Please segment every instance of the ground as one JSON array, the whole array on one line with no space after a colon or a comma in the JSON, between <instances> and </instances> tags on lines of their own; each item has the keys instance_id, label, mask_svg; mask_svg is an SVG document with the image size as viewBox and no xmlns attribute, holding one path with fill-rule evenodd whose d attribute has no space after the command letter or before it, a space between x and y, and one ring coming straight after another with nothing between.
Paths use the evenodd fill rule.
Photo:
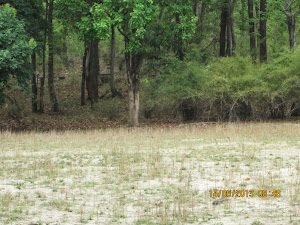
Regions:
<instances>
[{"instance_id":1,"label":"ground","mask_svg":"<svg viewBox=\"0 0 300 225\"><path fill-rule=\"evenodd\" d=\"M90 131L44 132L23 132L19 133L5 132L0 133L0 224L130 224L249 224L253 225L264 224L300 224L300 122L281 123L210 124L202 123L185 125L169 128L164 127L131 129L123 128ZM218 198L210 196L210 190L253 190L254 197L232 197L220 204L211 204ZM259 197L260 190L270 191L267 197ZM273 190L281 190L276 192L275 196L271 195Z\"/></svg>"}]
</instances>

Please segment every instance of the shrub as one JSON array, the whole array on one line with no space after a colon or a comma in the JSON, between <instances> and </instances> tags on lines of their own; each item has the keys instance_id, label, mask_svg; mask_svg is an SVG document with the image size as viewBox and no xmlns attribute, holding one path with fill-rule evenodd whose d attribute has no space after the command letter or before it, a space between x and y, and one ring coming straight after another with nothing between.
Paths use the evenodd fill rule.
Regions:
<instances>
[{"instance_id":1,"label":"shrub","mask_svg":"<svg viewBox=\"0 0 300 225\"><path fill-rule=\"evenodd\" d=\"M142 111L146 112L151 112L156 113L161 115L162 113L176 116L180 110L183 114L185 114L184 110L190 110L195 107L192 105L196 102L194 100L202 93L200 89L202 81L202 67L199 67L195 62L185 63L180 61L172 58L165 61L165 65L154 79L146 79L142 82L141 105Z\"/></svg>"},{"instance_id":2,"label":"shrub","mask_svg":"<svg viewBox=\"0 0 300 225\"><path fill-rule=\"evenodd\" d=\"M207 65L202 64L194 61L182 62L175 59L167 60L157 77L145 80L142 85L142 107L145 112L149 111L153 114L160 114L164 112L168 114L181 111L183 119L230 120L263 120L271 118L288 118L299 113L300 103L300 67L299 63L300 57L300 51L284 53L266 64L253 64L251 57L219 58Z\"/></svg>"}]
</instances>

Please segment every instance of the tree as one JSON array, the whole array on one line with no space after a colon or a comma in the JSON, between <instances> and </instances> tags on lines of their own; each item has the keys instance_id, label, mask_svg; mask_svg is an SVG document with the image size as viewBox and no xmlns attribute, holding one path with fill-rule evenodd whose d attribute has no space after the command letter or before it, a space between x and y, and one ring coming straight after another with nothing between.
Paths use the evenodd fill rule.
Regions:
<instances>
[{"instance_id":1,"label":"tree","mask_svg":"<svg viewBox=\"0 0 300 225\"><path fill-rule=\"evenodd\" d=\"M93 107L93 105L98 99L98 77L100 72L99 55L99 42L101 38L98 38L95 31L94 26L94 20L93 15L90 10L96 2L100 2L99 1L87 0L88 8L89 10L87 14L87 26L83 26L82 29L87 29L87 31L90 31L89 45L88 56L87 61L88 59L88 71L86 79L87 88L88 94L88 98L91 102L91 106Z\"/></svg>"},{"instance_id":2,"label":"tree","mask_svg":"<svg viewBox=\"0 0 300 225\"><path fill-rule=\"evenodd\" d=\"M48 22L48 46L49 50L48 69L48 89L50 97L51 104L52 104L51 108L53 112L58 112L59 110L58 102L57 99L54 86L54 63L53 38L53 14L54 4L54 0L49 0Z\"/></svg>"},{"instance_id":3,"label":"tree","mask_svg":"<svg viewBox=\"0 0 300 225\"><path fill-rule=\"evenodd\" d=\"M175 46L174 47L176 55L179 60L183 61L185 56L184 49L184 44L182 36L183 35L181 27L181 21L180 17L178 13L176 13L175 16L176 23L177 23L180 28L179 27L179 31L175 36L175 43L174 41Z\"/></svg>"},{"instance_id":4,"label":"tree","mask_svg":"<svg viewBox=\"0 0 300 225\"><path fill-rule=\"evenodd\" d=\"M227 56L231 57L232 56L233 56L235 48L236 48L236 44L234 28L234 20L233 15L236 2L236 0L229 0L228 3L228 10L227 27Z\"/></svg>"},{"instance_id":5,"label":"tree","mask_svg":"<svg viewBox=\"0 0 300 225\"><path fill-rule=\"evenodd\" d=\"M24 23L16 18L16 10L9 6L9 4L5 4L7 5L0 6L0 70L0 105L3 105L5 100L5 95L3 92L8 85L11 75L15 76L19 84L24 90L28 90L28 83L32 75L32 68L30 62L30 57L33 52L36 45L33 39L29 39L24 27Z\"/></svg>"},{"instance_id":6,"label":"tree","mask_svg":"<svg viewBox=\"0 0 300 225\"><path fill-rule=\"evenodd\" d=\"M260 38L260 62L264 62L267 61L267 18L266 14L267 0L260 0L260 24L259 28Z\"/></svg>"},{"instance_id":7,"label":"tree","mask_svg":"<svg viewBox=\"0 0 300 225\"><path fill-rule=\"evenodd\" d=\"M38 106L37 95L37 88L36 65L36 53L39 49L39 46L42 42L42 38L41 31L44 25L44 22L42 16L43 8L41 0L0 0L0 5L3 4L8 3L18 11L16 15L19 20L23 21L25 30L28 34L28 36L34 38L38 45L38 48L36 48L31 57L31 61L33 72L32 71L31 86L32 108L32 112L36 113L38 109L37 104Z\"/></svg>"},{"instance_id":8,"label":"tree","mask_svg":"<svg viewBox=\"0 0 300 225\"><path fill-rule=\"evenodd\" d=\"M82 60L82 72L81 89L81 106L84 106L85 104L85 95L86 79L86 61L88 52L88 48L86 47L85 46L84 54Z\"/></svg>"},{"instance_id":9,"label":"tree","mask_svg":"<svg viewBox=\"0 0 300 225\"><path fill-rule=\"evenodd\" d=\"M98 46L99 44L98 40L94 41L90 41L88 49L88 55L87 60L88 64L87 67L88 71L86 79L87 88L88 94L88 98L91 102L91 106L93 107L94 103L97 102L98 98L98 77L100 69L99 60L99 50Z\"/></svg>"},{"instance_id":10,"label":"tree","mask_svg":"<svg viewBox=\"0 0 300 225\"><path fill-rule=\"evenodd\" d=\"M32 71L31 85L32 99L32 111L33 113L37 113L38 111L38 101L37 97L38 91L37 84L36 67L36 54L35 52L31 55Z\"/></svg>"},{"instance_id":11,"label":"tree","mask_svg":"<svg viewBox=\"0 0 300 225\"><path fill-rule=\"evenodd\" d=\"M193 4L193 9L194 15L198 18L197 21L197 30L201 32L205 31L204 30L204 22L206 11L206 5L205 1L202 1L201 4L201 9L199 13L199 3L201 2L197 1L194 1Z\"/></svg>"},{"instance_id":12,"label":"tree","mask_svg":"<svg viewBox=\"0 0 300 225\"><path fill-rule=\"evenodd\" d=\"M116 89L115 84L115 49L116 39L115 29L114 25L111 25L111 35L110 52L110 84L112 96L114 97L120 94L118 92Z\"/></svg>"},{"instance_id":13,"label":"tree","mask_svg":"<svg viewBox=\"0 0 300 225\"><path fill-rule=\"evenodd\" d=\"M88 52L84 51L82 59L87 61L82 61L82 69L87 68L87 72L82 72L82 80L85 76L85 81L81 83L81 88L83 88L81 91L81 104L83 105L85 101L82 100L85 98L85 86L88 93L88 98L91 102L91 107L97 101L98 97L98 77L100 69L99 61L98 44L101 38L98 37L95 31L94 24L94 20L93 16L90 11L92 6L97 2L101 1L83 0L56 0L56 7L57 5L56 15L65 26L69 26L73 28L78 35L78 37L84 44L84 49L88 48ZM105 37L108 35L104 35Z\"/></svg>"},{"instance_id":14,"label":"tree","mask_svg":"<svg viewBox=\"0 0 300 225\"><path fill-rule=\"evenodd\" d=\"M222 8L221 14L220 31L220 55L221 57L225 57L226 55L226 31L227 25L228 11L228 7L224 4Z\"/></svg>"},{"instance_id":15,"label":"tree","mask_svg":"<svg viewBox=\"0 0 300 225\"><path fill-rule=\"evenodd\" d=\"M248 0L248 9L249 23L249 27L250 45L250 51L251 55L253 58L254 60L256 57L256 38L255 29L254 14L253 10L254 10L253 0Z\"/></svg>"},{"instance_id":16,"label":"tree","mask_svg":"<svg viewBox=\"0 0 300 225\"><path fill-rule=\"evenodd\" d=\"M196 28L196 32L194 36L195 42L195 43L199 44L203 41L204 37L204 28L207 8L207 4L208 4L205 0L199 1L201 0L196 0L192 3L193 5L193 12L196 17L197 17Z\"/></svg>"},{"instance_id":17,"label":"tree","mask_svg":"<svg viewBox=\"0 0 300 225\"><path fill-rule=\"evenodd\" d=\"M229 56L229 57L233 56L236 45L234 27L234 21L233 17L234 9L236 2L236 0L225 0L222 4L221 16L220 31L220 57Z\"/></svg>"},{"instance_id":18,"label":"tree","mask_svg":"<svg viewBox=\"0 0 300 225\"><path fill-rule=\"evenodd\" d=\"M201 14L200 12L198 23L200 27L200 31L203 32L204 32L204 22L206 11L206 4L203 0L201 6Z\"/></svg>"},{"instance_id":19,"label":"tree","mask_svg":"<svg viewBox=\"0 0 300 225\"><path fill-rule=\"evenodd\" d=\"M178 1L162 0L158 1L146 0L125 0L117 1L103 0L101 4L96 4L92 10L95 20L94 26L103 36L103 33L108 32L111 25L115 25L124 38L125 48L125 56L127 76L129 87L129 126L139 126L139 102L140 80L140 73L144 60L151 45L154 41L159 42L163 42L171 28L176 27L178 33L181 29L183 33L182 38L187 38L195 24L196 20L192 13L192 7L189 1ZM173 16L177 14L180 19L180 25Z\"/></svg>"},{"instance_id":20,"label":"tree","mask_svg":"<svg viewBox=\"0 0 300 225\"><path fill-rule=\"evenodd\" d=\"M293 13L292 7L293 3L293 1L289 0L284 0L284 10L282 10L286 16L287 17L286 22L288 26L289 34L289 38L290 48L293 49L296 47L296 18L297 16L300 12L300 7Z\"/></svg>"},{"instance_id":21,"label":"tree","mask_svg":"<svg viewBox=\"0 0 300 225\"><path fill-rule=\"evenodd\" d=\"M40 82L40 105L39 109L40 113L44 113L44 87L46 75L46 49L47 45L48 29L48 9L49 7L48 0L45 0L45 16L44 20L46 25L44 27L43 31L43 35L42 54L42 74Z\"/></svg>"}]
</instances>

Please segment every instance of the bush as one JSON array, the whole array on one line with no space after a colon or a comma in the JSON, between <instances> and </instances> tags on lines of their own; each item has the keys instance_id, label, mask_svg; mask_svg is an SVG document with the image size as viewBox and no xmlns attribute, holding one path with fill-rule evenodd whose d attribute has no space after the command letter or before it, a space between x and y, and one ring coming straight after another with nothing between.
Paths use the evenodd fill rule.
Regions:
<instances>
[{"instance_id":1,"label":"bush","mask_svg":"<svg viewBox=\"0 0 300 225\"><path fill-rule=\"evenodd\" d=\"M300 51L298 50L294 53L290 53L284 54L279 57L268 64L262 66L261 73L261 78L265 83L270 95L270 99L272 110L278 111L282 116L287 118L291 117L293 113L297 111L300 107L300 68L299 64L300 56Z\"/></svg>"},{"instance_id":2,"label":"bush","mask_svg":"<svg viewBox=\"0 0 300 225\"><path fill-rule=\"evenodd\" d=\"M167 114L176 117L180 111L183 117L190 115L192 110L194 112L194 99L198 98L201 93L202 74L206 74L201 72L202 68L193 62L185 63L171 58L167 60L166 59L163 68L154 79L146 79L142 81L141 104L142 111L147 115L152 114L162 115Z\"/></svg>"},{"instance_id":3,"label":"bush","mask_svg":"<svg viewBox=\"0 0 300 225\"><path fill-rule=\"evenodd\" d=\"M186 62L181 62L174 59L168 60L158 76L154 79L146 80L143 84L141 99L143 111L155 114L180 112L183 120L201 119L206 120L227 120L231 121L238 120L264 120L272 118L288 118L299 113L300 103L300 67L299 63L300 57L300 51L285 53L266 64L253 64L250 57L219 58L212 62L208 65L204 65L194 61Z\"/></svg>"}]
</instances>

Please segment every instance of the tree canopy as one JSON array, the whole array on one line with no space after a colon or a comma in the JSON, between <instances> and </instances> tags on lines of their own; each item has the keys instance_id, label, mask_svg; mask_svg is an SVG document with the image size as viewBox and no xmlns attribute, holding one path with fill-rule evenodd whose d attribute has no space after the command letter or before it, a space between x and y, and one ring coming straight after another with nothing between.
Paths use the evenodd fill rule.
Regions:
<instances>
[{"instance_id":1,"label":"tree canopy","mask_svg":"<svg viewBox=\"0 0 300 225\"><path fill-rule=\"evenodd\" d=\"M0 6L0 69L0 104L4 104L4 98L3 91L6 86L7 88L11 75L15 76L20 86L24 89L28 88L28 82L32 73L32 70L29 57L32 53L36 45L35 40L28 38L30 37L26 31L24 23L16 18L16 10L8 4Z\"/></svg>"}]
</instances>

